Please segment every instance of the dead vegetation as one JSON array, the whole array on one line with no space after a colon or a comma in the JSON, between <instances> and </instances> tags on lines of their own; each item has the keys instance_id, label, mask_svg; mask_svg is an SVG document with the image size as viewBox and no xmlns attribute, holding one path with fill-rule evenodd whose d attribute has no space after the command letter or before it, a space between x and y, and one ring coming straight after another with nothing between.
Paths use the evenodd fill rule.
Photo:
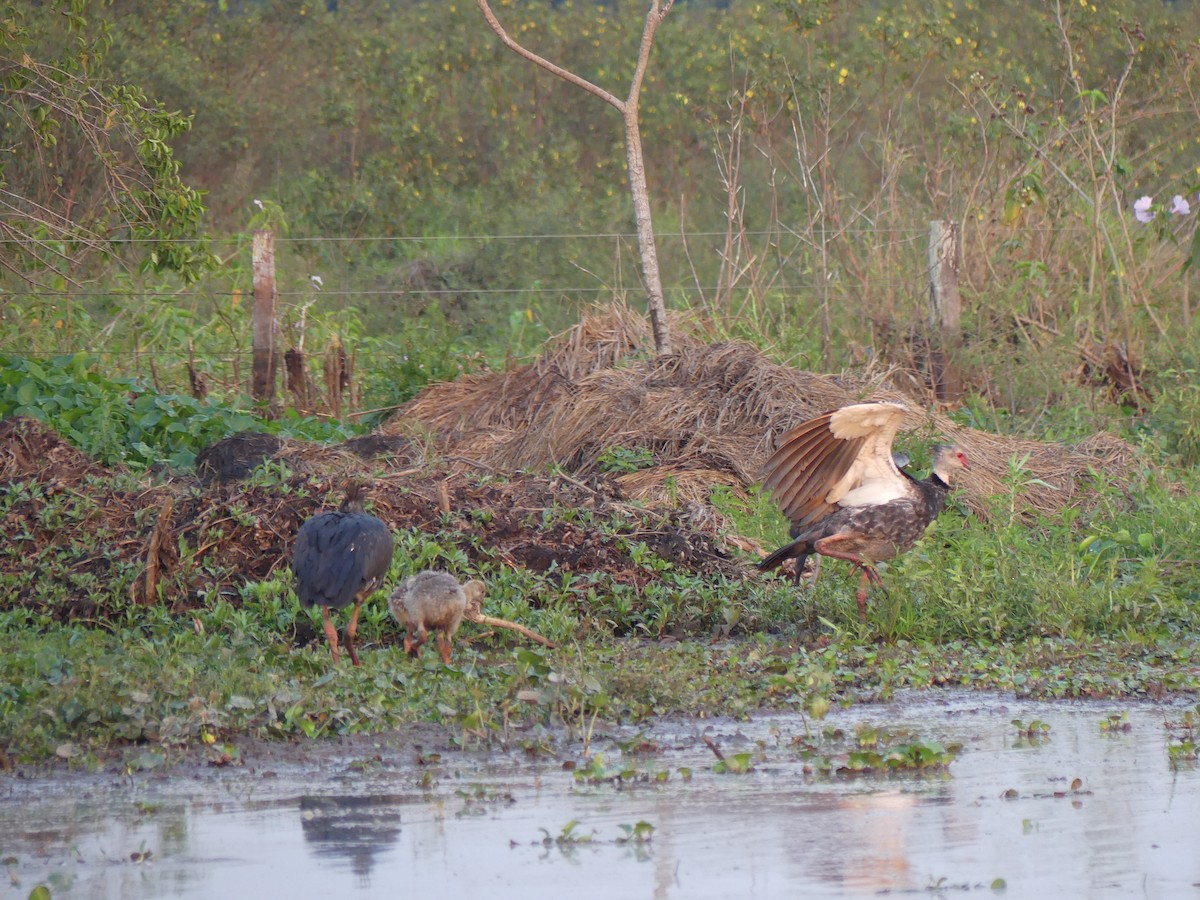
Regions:
<instances>
[{"instance_id":1,"label":"dead vegetation","mask_svg":"<svg viewBox=\"0 0 1200 900\"><path fill-rule=\"evenodd\" d=\"M973 466L961 489L975 513L986 514L985 497L1001 492L1014 462L1020 463L1025 484L1020 497L1022 507L1050 514L1078 502L1093 477L1125 478L1135 455L1131 445L1106 433L1074 447L1000 436L954 424L944 413L928 410L884 381L817 375L774 363L748 343L733 341L708 343L676 322L677 353L655 359L648 322L623 307L586 317L534 362L499 373L482 374L430 387L399 411L383 432L397 435L423 433L432 436L439 454L507 472L558 467L581 476L598 472L601 454L610 447L643 448L652 452L655 466L616 478L630 496L656 503L667 501L669 479L672 497L703 502L713 482L741 489L755 482L777 436L801 420L846 404L866 400L898 400L912 409L907 423L914 446L945 438L964 447Z\"/></svg>"},{"instance_id":2,"label":"dead vegetation","mask_svg":"<svg viewBox=\"0 0 1200 900\"><path fill-rule=\"evenodd\" d=\"M264 579L288 563L294 534L306 518L337 502L336 483L347 474L367 478L373 511L395 529L449 535L476 565L491 562L538 571L604 572L619 582L642 585L652 576L630 558L630 541L644 542L659 555L701 576L741 578L747 569L730 550L756 548L736 536L709 502L709 487L720 482L739 492L753 484L777 434L815 413L863 399L901 399L911 406L912 446L944 436L965 447L973 468L960 493L977 513L986 513L986 496L1001 491L1015 459L1021 462L1019 504L1048 514L1086 499L1091 478L1126 478L1134 458L1130 445L1104 434L1074 448L1002 437L957 426L940 412L924 410L883 382L814 375L771 362L747 343L706 342L677 325L677 352L655 359L647 322L621 307L586 318L530 364L428 387L378 433L329 448L260 435L233 435L200 454L197 477L115 476L33 419L0 422L0 479L37 487L10 494L2 525L15 550L2 556L0 575L13 583L44 570L46 554L76 553L72 577L106 579L137 570L129 582L130 599L142 603L166 602L181 611L244 582ZM610 475L601 472L602 453L614 447L647 449L653 465ZM54 615L87 618L98 614L96 592L80 585ZM48 503L67 503L77 510L71 529L58 528L43 515ZM279 464L276 479L244 478L266 459ZM546 514L555 509L586 511L586 519Z\"/></svg>"}]
</instances>

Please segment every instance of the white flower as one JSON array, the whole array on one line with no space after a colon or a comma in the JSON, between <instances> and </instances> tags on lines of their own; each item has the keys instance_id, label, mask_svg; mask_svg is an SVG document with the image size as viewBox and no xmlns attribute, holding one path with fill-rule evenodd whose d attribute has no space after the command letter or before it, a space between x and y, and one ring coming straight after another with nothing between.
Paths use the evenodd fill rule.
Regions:
<instances>
[{"instance_id":1,"label":"white flower","mask_svg":"<svg viewBox=\"0 0 1200 900\"><path fill-rule=\"evenodd\" d=\"M1140 222L1147 223L1151 221L1155 218L1156 214L1151 208L1153 203L1152 197L1144 196L1135 201L1133 206L1135 219Z\"/></svg>"},{"instance_id":2,"label":"white flower","mask_svg":"<svg viewBox=\"0 0 1200 900\"><path fill-rule=\"evenodd\" d=\"M310 280L315 288L319 291L323 286L323 280L320 275L310 275Z\"/></svg>"},{"instance_id":3,"label":"white flower","mask_svg":"<svg viewBox=\"0 0 1200 900\"><path fill-rule=\"evenodd\" d=\"M260 210L266 210L262 201L258 199L254 199L253 202Z\"/></svg>"},{"instance_id":4,"label":"white flower","mask_svg":"<svg viewBox=\"0 0 1200 900\"><path fill-rule=\"evenodd\" d=\"M1175 195L1173 198L1171 212L1175 215L1185 216L1189 214L1191 210L1189 202L1181 195Z\"/></svg>"}]
</instances>

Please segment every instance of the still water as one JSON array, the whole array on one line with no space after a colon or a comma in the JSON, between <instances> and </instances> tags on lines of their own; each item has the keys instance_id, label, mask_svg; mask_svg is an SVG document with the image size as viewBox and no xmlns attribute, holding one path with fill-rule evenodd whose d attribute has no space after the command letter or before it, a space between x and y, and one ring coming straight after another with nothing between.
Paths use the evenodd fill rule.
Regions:
<instances>
[{"instance_id":1,"label":"still water","mask_svg":"<svg viewBox=\"0 0 1200 900\"><path fill-rule=\"evenodd\" d=\"M471 897L570 900L589 898L739 898L1002 895L1006 897L1200 897L1200 772L1190 763L1173 765L1167 747L1181 740L1176 725L1196 700L1147 704L1032 703L991 695L937 692L832 712L821 724L779 713L744 721L697 720L593 736L587 750L602 754L606 772L632 771L624 782L587 783L563 766L565 759L585 764L584 744L560 741L554 754L533 757L517 748L469 753L426 746L419 764L412 749L392 749L385 738L342 754L336 746L310 756L156 776L65 775L50 779L0 779L0 898L22 898L42 884L57 898L241 897L278 898ZM844 778L813 776L793 742L811 728L854 729L865 724L910 732L910 738L963 745L947 774ZM754 768L745 774L718 774L705 736L727 756L748 751ZM1043 741L1022 739L1012 720L1044 722L1051 728ZM654 826L649 843L620 842L639 821ZM1124 714L1126 729L1101 729L1112 714ZM654 752L635 752L639 734Z\"/></svg>"}]
</instances>

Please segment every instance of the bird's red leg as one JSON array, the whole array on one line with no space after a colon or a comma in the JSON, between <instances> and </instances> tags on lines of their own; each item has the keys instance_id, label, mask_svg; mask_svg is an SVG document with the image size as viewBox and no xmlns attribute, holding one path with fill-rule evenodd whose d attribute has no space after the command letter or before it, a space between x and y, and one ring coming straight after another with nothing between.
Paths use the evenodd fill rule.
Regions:
<instances>
[{"instance_id":1,"label":"bird's red leg","mask_svg":"<svg viewBox=\"0 0 1200 900\"><path fill-rule=\"evenodd\" d=\"M337 631L330 619L329 607L322 606L324 622L324 630L326 634L328 642L332 650L333 664L337 664L339 660L338 637Z\"/></svg>"},{"instance_id":2,"label":"bird's red leg","mask_svg":"<svg viewBox=\"0 0 1200 900\"><path fill-rule=\"evenodd\" d=\"M349 623L346 630L345 643L353 665L357 667L361 665L357 656L354 644L357 631L357 622L361 606L365 598L360 594L355 602Z\"/></svg>"},{"instance_id":3,"label":"bird's red leg","mask_svg":"<svg viewBox=\"0 0 1200 900\"><path fill-rule=\"evenodd\" d=\"M864 623L867 621L866 606L868 587L870 580L868 573L868 568L859 566L862 568L862 575L857 593L857 599L860 621Z\"/></svg>"},{"instance_id":4,"label":"bird's red leg","mask_svg":"<svg viewBox=\"0 0 1200 900\"><path fill-rule=\"evenodd\" d=\"M861 621L866 622L866 604L868 585L872 582L882 588L882 580L875 568L867 563L856 553L838 550L838 545L841 541L841 536L835 535L816 541L814 548L818 553L824 556L846 560L856 567L862 572L862 576L857 594L857 598Z\"/></svg>"},{"instance_id":5,"label":"bird's red leg","mask_svg":"<svg viewBox=\"0 0 1200 900\"><path fill-rule=\"evenodd\" d=\"M451 639L443 632L439 631L437 635L436 642L438 650L445 665L449 666L451 661Z\"/></svg>"}]
</instances>

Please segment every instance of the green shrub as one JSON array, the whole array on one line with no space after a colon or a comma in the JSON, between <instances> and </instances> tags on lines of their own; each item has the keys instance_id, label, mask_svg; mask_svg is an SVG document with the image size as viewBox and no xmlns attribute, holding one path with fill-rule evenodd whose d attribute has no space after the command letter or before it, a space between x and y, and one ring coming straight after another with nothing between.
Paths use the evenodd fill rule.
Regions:
<instances>
[{"instance_id":1,"label":"green shrub","mask_svg":"<svg viewBox=\"0 0 1200 900\"><path fill-rule=\"evenodd\" d=\"M73 444L106 465L123 464L138 468L161 464L178 469L192 468L198 451L235 431L252 430L278 432L314 439L348 436L340 426L292 415L271 423L236 407L201 402L184 395L158 393L136 379L107 377L95 371L96 358L81 353L40 360L0 353L0 417L29 416L48 424Z\"/></svg>"}]
</instances>

